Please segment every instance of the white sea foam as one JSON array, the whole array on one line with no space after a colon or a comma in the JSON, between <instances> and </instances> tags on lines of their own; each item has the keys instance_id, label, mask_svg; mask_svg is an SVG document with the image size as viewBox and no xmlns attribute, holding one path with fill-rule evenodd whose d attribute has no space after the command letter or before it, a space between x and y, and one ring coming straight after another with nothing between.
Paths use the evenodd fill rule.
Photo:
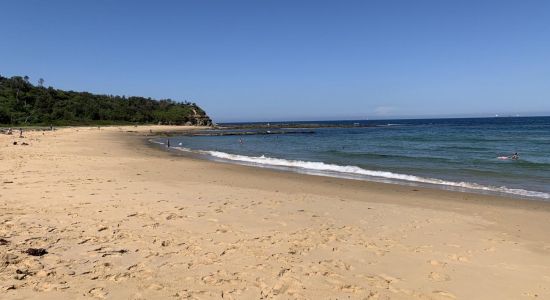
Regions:
<instances>
[{"instance_id":1,"label":"white sea foam","mask_svg":"<svg viewBox=\"0 0 550 300\"><path fill-rule=\"evenodd\" d=\"M155 144L164 145L165 143L152 139L151 139L148 141Z\"/></svg>"},{"instance_id":2,"label":"white sea foam","mask_svg":"<svg viewBox=\"0 0 550 300\"><path fill-rule=\"evenodd\" d=\"M309 161L289 160L262 156L256 157L232 154L216 151L198 151L201 153L225 160L240 162L263 166L271 166L289 168L294 168L306 172L311 171L319 175L349 177L360 177L362 176L397 181L401 181L413 183L420 183L429 184L481 191L501 193L546 199L550 199L550 194L541 192L510 188L504 187L486 186L474 183L446 181L441 179L420 177L413 175L402 174L384 171L377 171L364 169L356 166L346 166ZM189 151L189 149L181 149L185 151Z\"/></svg>"}]
</instances>

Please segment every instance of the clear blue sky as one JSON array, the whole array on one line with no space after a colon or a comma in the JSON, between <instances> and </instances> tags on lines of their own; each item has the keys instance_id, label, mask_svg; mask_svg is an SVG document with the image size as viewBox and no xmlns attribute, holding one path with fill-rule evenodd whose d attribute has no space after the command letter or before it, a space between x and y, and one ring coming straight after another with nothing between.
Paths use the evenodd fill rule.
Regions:
<instances>
[{"instance_id":1,"label":"clear blue sky","mask_svg":"<svg viewBox=\"0 0 550 300\"><path fill-rule=\"evenodd\" d=\"M4 76L29 75L34 82L42 76L48 85L64 89L83 90L107 94L131 95L196 101L217 121L292 120L480 115L509 114L548 114L550 110L550 1L541 0L511 1L381 1L105 1L18 1L3 1L1 8L0 74Z\"/></svg>"}]
</instances>

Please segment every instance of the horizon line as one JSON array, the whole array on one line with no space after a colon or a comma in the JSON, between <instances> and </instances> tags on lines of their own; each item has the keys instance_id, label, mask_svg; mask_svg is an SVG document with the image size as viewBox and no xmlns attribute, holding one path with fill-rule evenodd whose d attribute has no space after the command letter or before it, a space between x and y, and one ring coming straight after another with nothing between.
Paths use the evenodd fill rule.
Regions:
<instances>
[{"instance_id":1,"label":"horizon line","mask_svg":"<svg viewBox=\"0 0 550 300\"><path fill-rule=\"evenodd\" d=\"M304 122L319 122L342 121L363 121L398 120L426 120L449 119L474 119L497 118L525 118L550 117L550 113L542 113L544 114L522 115L506 115L484 116L461 116L422 117L418 116L418 117L409 116L405 117L381 117L358 119L354 118L344 119L329 119L289 120L274 120L252 121L228 121L214 122L218 124L241 123L281 123Z\"/></svg>"}]
</instances>

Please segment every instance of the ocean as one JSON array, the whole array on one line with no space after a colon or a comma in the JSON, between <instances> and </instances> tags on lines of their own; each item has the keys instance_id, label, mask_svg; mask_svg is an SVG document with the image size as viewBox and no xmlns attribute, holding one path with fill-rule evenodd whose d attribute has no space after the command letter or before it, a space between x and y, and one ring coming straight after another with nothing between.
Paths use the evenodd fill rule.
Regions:
<instances>
[{"instance_id":1,"label":"ocean","mask_svg":"<svg viewBox=\"0 0 550 300\"><path fill-rule=\"evenodd\" d=\"M309 128L305 131L295 128L281 129L295 134L278 134L211 136L177 136L169 138L173 150L195 153L206 158L227 162L319 175L419 186L426 186L452 190L504 195L544 200L550 200L550 117L498 117L490 118L368 120L304 122L284 122L295 124L315 124L345 127ZM517 152L520 157L516 160L506 158ZM164 143L166 139L157 139L156 143ZM281 125L272 121L271 126ZM258 130L266 134L266 128ZM235 123L227 125L244 125Z\"/></svg>"}]
</instances>

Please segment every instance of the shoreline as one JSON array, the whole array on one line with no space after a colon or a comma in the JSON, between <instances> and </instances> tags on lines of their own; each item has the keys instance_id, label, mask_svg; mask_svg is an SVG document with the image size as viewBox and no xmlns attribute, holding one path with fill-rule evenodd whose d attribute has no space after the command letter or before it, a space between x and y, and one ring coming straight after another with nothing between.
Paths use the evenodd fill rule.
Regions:
<instances>
[{"instance_id":1,"label":"shoreline","mask_svg":"<svg viewBox=\"0 0 550 300\"><path fill-rule=\"evenodd\" d=\"M266 164L221 158L207 154L207 150L181 148L177 146L173 146L169 149L162 149L166 147L153 140L161 139L157 136L148 138L145 144L156 149L167 151L175 155L179 154L183 157L188 157L208 161L272 170L298 174L367 182L404 186L411 188L427 188L427 189L488 196L492 196L522 200L550 202L550 199L540 196L525 195L517 193L513 193L516 189L501 187L509 191L499 191L497 186L493 186L465 187L459 186L459 184L470 184L472 183L455 182L448 182L441 180L442 183L434 183L418 181L411 181L400 179L363 175L363 176L350 173L329 173L322 170ZM520 189L520 192L547 195L543 192L533 191ZM308 163L318 163L327 165L325 162L311 161L298 161ZM345 167L356 167L354 166L346 166L327 164L328 166ZM242 155L220 152L229 156L240 156ZM440 179L430 178L418 178L422 179L438 181ZM275 158L279 160L291 162L297 162L290 160ZM411 176L418 177L414 175L400 174L394 173L396 175ZM241 156L245 159L250 158L255 160L255 157ZM187 132L188 137L194 135ZM457 185L448 185L448 183L453 184ZM473 183L474 186L479 184Z\"/></svg>"},{"instance_id":2,"label":"shoreline","mask_svg":"<svg viewBox=\"0 0 550 300\"><path fill-rule=\"evenodd\" d=\"M275 298L315 299L322 298L435 299L525 299L550 297L550 205L546 202L301 174L183 157L151 146L146 135L149 129L165 131L168 127L143 126L103 128L67 128L55 132L31 133L25 139L30 146L11 146L11 137L0 135L0 183L0 237L8 241L0 247L0 293L11 299L102 298L210 299ZM47 249L48 254L38 258L21 253L30 247Z\"/></svg>"},{"instance_id":3,"label":"shoreline","mask_svg":"<svg viewBox=\"0 0 550 300\"><path fill-rule=\"evenodd\" d=\"M450 200L462 201L458 198L467 198L476 201L480 201L484 204L493 205L497 205L505 203L508 205L517 201L531 207L529 203L533 202L534 207L538 209L542 208L550 210L550 202L546 200L539 198L516 197L513 195L503 195L478 193L469 191L457 191L434 187L409 185L397 183L390 183L359 179L346 178L303 173L288 170L259 166L248 165L199 157L202 155L175 149L167 150L162 146L153 144L148 140L152 137L139 137L142 142L140 144L153 150L160 153L151 153L148 155L154 155L181 158L185 160L191 160L198 163L202 162L210 164L213 166L235 167L235 172L248 172L261 173L262 176L275 176L279 179L283 179L292 175L292 180L301 180L318 183L322 182L337 185L349 185L354 188L365 189L386 190L393 190L404 193L413 191L422 193L430 197L441 194L449 194L444 196ZM130 138L127 145L136 145L135 139Z\"/></svg>"},{"instance_id":4,"label":"shoreline","mask_svg":"<svg viewBox=\"0 0 550 300\"><path fill-rule=\"evenodd\" d=\"M346 198L365 203L372 202L407 206L418 208L444 210L459 213L467 211L463 206L472 206L480 209L475 215L491 219L492 212L486 213L486 209L494 207L509 209L542 212L548 213L550 218L550 202L543 199L531 199L509 196L484 194L464 191L455 191L423 186L410 186L399 184L325 176L312 174L306 174L290 171L244 165L200 158L191 153L162 149L162 146L154 145L147 140L151 137L141 137L141 144L152 150L148 155L189 160L199 164L205 164L205 168L211 169L216 168L236 174L249 174L262 183L243 181L230 181L226 184L247 188L255 188L260 185L265 189L279 192L280 188L268 188L265 182L272 179L294 186L294 181L302 184L300 192L315 194L321 196L329 196ZM372 192L379 193L381 198L362 199L362 194L367 194ZM128 144L137 143L132 137L128 137ZM513 233L518 229L510 228L508 232ZM343 186L347 187L345 191L340 190ZM550 235L546 240L550 243Z\"/></svg>"}]
</instances>

